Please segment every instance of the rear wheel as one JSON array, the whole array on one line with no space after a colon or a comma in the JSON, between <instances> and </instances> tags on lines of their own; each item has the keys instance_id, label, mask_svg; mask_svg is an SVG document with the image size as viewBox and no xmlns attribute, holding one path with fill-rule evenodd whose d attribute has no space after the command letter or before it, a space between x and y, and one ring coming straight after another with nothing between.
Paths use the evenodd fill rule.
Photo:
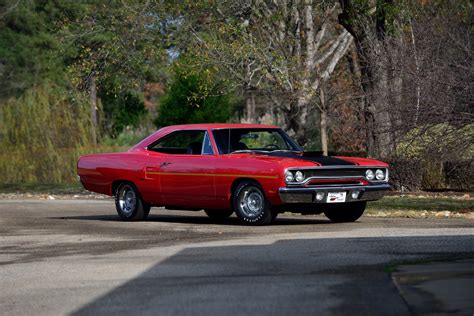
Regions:
<instances>
[{"instance_id":1,"label":"rear wheel","mask_svg":"<svg viewBox=\"0 0 474 316\"><path fill-rule=\"evenodd\" d=\"M144 203L140 196L138 191L132 183L124 182L118 186L115 196L115 201L116 209L118 214L122 220L132 221L136 221L143 220L147 217L150 211L150 206Z\"/></svg>"},{"instance_id":2,"label":"rear wheel","mask_svg":"<svg viewBox=\"0 0 474 316\"><path fill-rule=\"evenodd\" d=\"M324 214L333 222L339 223L346 222L353 222L360 218L363 214L365 210L366 206L366 201L362 202L355 202L347 203L340 205L327 205L325 209Z\"/></svg>"},{"instance_id":3,"label":"rear wheel","mask_svg":"<svg viewBox=\"0 0 474 316\"><path fill-rule=\"evenodd\" d=\"M270 204L266 199L262 190L258 184L250 181L244 181L237 186L233 195L233 207L237 216L242 223L250 225L263 225L270 224L274 218Z\"/></svg>"},{"instance_id":4,"label":"rear wheel","mask_svg":"<svg viewBox=\"0 0 474 316\"><path fill-rule=\"evenodd\" d=\"M232 215L233 211L231 210L220 210L206 209L205 212L208 216L210 218L217 221L222 221L226 219Z\"/></svg>"}]
</instances>

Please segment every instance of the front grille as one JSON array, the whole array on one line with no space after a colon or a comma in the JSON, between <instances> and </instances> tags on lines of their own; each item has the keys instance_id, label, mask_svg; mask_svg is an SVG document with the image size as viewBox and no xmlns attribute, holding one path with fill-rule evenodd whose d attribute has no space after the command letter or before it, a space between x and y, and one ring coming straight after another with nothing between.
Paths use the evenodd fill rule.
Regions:
<instances>
[{"instance_id":1,"label":"front grille","mask_svg":"<svg viewBox=\"0 0 474 316\"><path fill-rule=\"evenodd\" d=\"M362 185L365 183L361 180L311 180L306 184L309 186L316 186L314 187L321 186L328 186L335 185L333 186L350 185Z\"/></svg>"},{"instance_id":2,"label":"front grille","mask_svg":"<svg viewBox=\"0 0 474 316\"><path fill-rule=\"evenodd\" d=\"M365 185L371 183L375 183L386 182L386 180L376 180L376 179L368 181L366 178L366 170L371 169L374 173L376 169L382 169L387 173L387 168L381 167L366 167L356 166L352 167L325 167L303 168L291 168L287 169L293 173L299 170L299 171L303 172L305 180L301 182L293 181L286 184L290 186L310 186L335 185Z\"/></svg>"},{"instance_id":3,"label":"front grille","mask_svg":"<svg viewBox=\"0 0 474 316\"><path fill-rule=\"evenodd\" d=\"M340 178L347 177L355 177L359 176L363 178L365 177L365 173L367 169L363 168L358 168L356 169L322 169L318 170L316 169L306 170L302 170L304 173L306 178L315 177L329 177L333 178L342 177Z\"/></svg>"}]
</instances>

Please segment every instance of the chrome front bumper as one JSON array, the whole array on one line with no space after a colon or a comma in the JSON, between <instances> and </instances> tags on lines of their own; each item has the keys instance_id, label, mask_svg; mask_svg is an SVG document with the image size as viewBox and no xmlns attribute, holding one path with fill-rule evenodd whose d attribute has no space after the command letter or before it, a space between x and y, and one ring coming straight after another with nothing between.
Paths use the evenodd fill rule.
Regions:
<instances>
[{"instance_id":1,"label":"chrome front bumper","mask_svg":"<svg viewBox=\"0 0 474 316\"><path fill-rule=\"evenodd\" d=\"M391 188L390 184L383 183L385 184L362 185L346 186L332 186L310 187L284 187L279 189L279 196L284 204L295 203L326 203L327 192L346 192L346 202L367 201L371 201L381 199ZM321 200L317 200L316 195L319 192L324 193L324 198ZM360 192L356 199L352 198L352 193L356 191Z\"/></svg>"}]
</instances>

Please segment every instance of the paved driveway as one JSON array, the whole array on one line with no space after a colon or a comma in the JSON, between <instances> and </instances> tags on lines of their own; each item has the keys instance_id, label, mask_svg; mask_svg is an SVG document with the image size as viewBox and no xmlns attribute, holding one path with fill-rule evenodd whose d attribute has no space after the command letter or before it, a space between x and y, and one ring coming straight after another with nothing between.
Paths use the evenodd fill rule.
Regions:
<instances>
[{"instance_id":1,"label":"paved driveway","mask_svg":"<svg viewBox=\"0 0 474 316\"><path fill-rule=\"evenodd\" d=\"M215 224L201 212L173 212L154 208L148 221L132 223L118 221L112 201L57 200L53 201L5 201L0 201L0 311L4 314L126 314L135 313L160 315L175 314L324 314L409 314L410 310L392 281L389 271L391 266L400 262L470 258L474 256L474 221L463 219L396 219L362 218L359 222L348 224L334 224L319 216L281 216L273 226L257 227L240 226L234 217L222 224Z\"/></svg>"}]
</instances>

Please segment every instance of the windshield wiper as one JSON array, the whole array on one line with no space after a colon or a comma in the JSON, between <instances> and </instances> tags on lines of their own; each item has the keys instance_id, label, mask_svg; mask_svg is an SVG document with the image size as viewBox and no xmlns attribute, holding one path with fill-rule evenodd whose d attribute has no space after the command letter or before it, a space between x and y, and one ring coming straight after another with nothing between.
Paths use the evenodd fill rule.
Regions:
<instances>
[{"instance_id":1,"label":"windshield wiper","mask_svg":"<svg viewBox=\"0 0 474 316\"><path fill-rule=\"evenodd\" d=\"M230 153L230 154L243 153L268 153L268 151L253 149L254 150L247 149L245 150L237 150Z\"/></svg>"},{"instance_id":2,"label":"windshield wiper","mask_svg":"<svg viewBox=\"0 0 474 316\"><path fill-rule=\"evenodd\" d=\"M252 150L238 150L230 152L230 154L241 153L250 153L255 151Z\"/></svg>"},{"instance_id":3,"label":"windshield wiper","mask_svg":"<svg viewBox=\"0 0 474 316\"><path fill-rule=\"evenodd\" d=\"M276 149L271 151L272 152L291 152L298 153L302 153L302 151L293 150L287 149Z\"/></svg>"}]
</instances>

